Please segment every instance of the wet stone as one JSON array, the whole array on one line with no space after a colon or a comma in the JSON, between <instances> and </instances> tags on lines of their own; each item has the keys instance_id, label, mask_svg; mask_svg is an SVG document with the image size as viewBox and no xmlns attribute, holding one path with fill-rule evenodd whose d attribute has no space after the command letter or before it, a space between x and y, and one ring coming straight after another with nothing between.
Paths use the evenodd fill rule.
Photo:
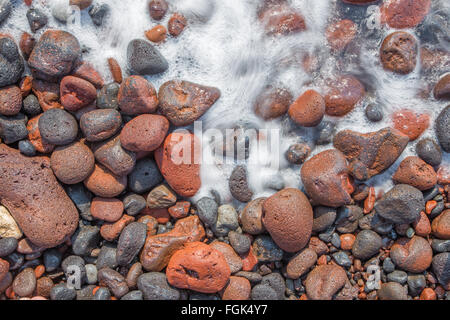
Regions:
<instances>
[{"instance_id":1,"label":"wet stone","mask_svg":"<svg viewBox=\"0 0 450 320\"><path fill-rule=\"evenodd\" d=\"M143 293L139 290L135 290L128 293L121 298L121 300L144 300L143 295Z\"/></svg>"},{"instance_id":2,"label":"wet stone","mask_svg":"<svg viewBox=\"0 0 450 320\"><path fill-rule=\"evenodd\" d=\"M168 62L162 55L157 48L150 43L144 40L139 39L135 39L130 42L128 46L127 53L128 66L133 73L140 75L151 75L161 73L168 69Z\"/></svg>"},{"instance_id":3,"label":"wet stone","mask_svg":"<svg viewBox=\"0 0 450 320\"><path fill-rule=\"evenodd\" d=\"M96 26L100 26L104 23L103 22L110 10L110 8L108 4L104 3L100 4L96 3L89 10L89 14L93 22Z\"/></svg>"},{"instance_id":4,"label":"wet stone","mask_svg":"<svg viewBox=\"0 0 450 320\"><path fill-rule=\"evenodd\" d=\"M114 82L104 86L98 93L97 96L96 104L99 109L116 109L116 111L119 107L118 97L118 93L120 88L120 85Z\"/></svg>"},{"instance_id":5,"label":"wet stone","mask_svg":"<svg viewBox=\"0 0 450 320\"><path fill-rule=\"evenodd\" d=\"M43 13L40 9L34 8L30 8L27 12L26 17L27 15L28 22L30 26L32 32L34 33L46 25L48 21L48 19L44 12Z\"/></svg>"},{"instance_id":6,"label":"wet stone","mask_svg":"<svg viewBox=\"0 0 450 320\"><path fill-rule=\"evenodd\" d=\"M434 140L427 138L420 140L416 145L416 152L419 157L424 161L430 165L434 167L438 166L441 163L442 159L442 152L440 147Z\"/></svg>"},{"instance_id":7,"label":"wet stone","mask_svg":"<svg viewBox=\"0 0 450 320\"><path fill-rule=\"evenodd\" d=\"M227 235L229 231L236 230L239 226L237 213L234 207L230 205L223 205L218 208L218 214L216 223L213 227L213 231L215 235L219 237Z\"/></svg>"}]
</instances>

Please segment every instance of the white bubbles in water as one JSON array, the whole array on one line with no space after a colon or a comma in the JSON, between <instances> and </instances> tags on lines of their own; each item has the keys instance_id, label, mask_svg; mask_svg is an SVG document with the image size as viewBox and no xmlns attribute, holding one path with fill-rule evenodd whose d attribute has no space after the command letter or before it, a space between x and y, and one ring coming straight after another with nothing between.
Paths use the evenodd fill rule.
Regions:
<instances>
[{"instance_id":1,"label":"white bubbles in water","mask_svg":"<svg viewBox=\"0 0 450 320\"><path fill-rule=\"evenodd\" d=\"M314 129L294 127L285 119L264 121L256 117L253 111L253 103L258 93L268 84L288 88L295 98L311 87L323 93L323 79L339 73L350 73L364 77L363 81L374 90L349 114L342 118L325 117L325 120L336 122L337 130L348 129L363 132L376 131L391 124L389 117L393 110L408 108L431 114L431 124L444 105L431 99L424 100L416 95L425 82L420 76L420 65L408 76L400 76L384 71L379 61L379 47L383 38L393 30L380 25L380 15L378 6L366 6L360 32L362 37L356 45L360 50L360 64L339 65L337 56L331 54L326 44L325 29L338 13L335 0L290 0L289 4L305 17L307 31L282 37L266 37L257 17L257 10L261 0L171 0L169 12L180 12L188 18L188 26L179 37L169 39L157 47L169 62L169 69L163 74L147 77L157 89L165 80L182 79L219 88L222 96L202 118L204 131L213 128L222 130L240 127L280 130L279 152L275 153L259 148L250 150L248 159L266 159L260 165L248 165L249 181L255 197L270 195L275 191L266 185L275 178L282 179L285 187L301 187L300 166L289 165L284 156L290 144L297 142L303 137L307 142L311 141ZM83 59L90 62L103 76L107 82L112 80L107 65L107 58L114 57L126 72L126 49L130 40L138 38L145 39L144 32L159 24L167 26L170 14L166 15L161 21L151 21L148 9L148 0L96 0L98 4L107 3L111 9L102 26L97 28L92 22L87 10L78 11L69 5L69 0L34 0L33 5L43 10L49 17L48 27L69 31L75 35L85 49ZM224 202L233 201L228 188L228 180L234 165L220 162L214 155L213 147L205 137L203 143L203 158L208 165L201 166L202 188L195 198L208 195L213 188L220 194ZM30 32L26 16L27 6L21 1L16 1L9 20L2 28L2 32L12 34L18 43L22 31ZM415 143L411 143L399 159L387 172L372 179L369 183L378 187L388 188L391 183L391 175L403 158L414 153ZM385 112L384 120L378 123L370 123L364 115L364 107L368 102L380 104ZM320 69L312 75L303 70L301 60L305 53L319 59ZM437 11L448 10L450 1L441 0ZM333 146L327 145L314 148L313 155ZM424 137L435 137L432 126L425 132ZM270 164L279 161L279 170L272 168ZM69 20L64 24L53 17L52 12L62 20ZM444 163L449 164L450 160L447 153L444 157ZM35 37L39 38L44 30L39 30ZM408 30L412 33L417 37L415 30Z\"/></svg>"}]
</instances>

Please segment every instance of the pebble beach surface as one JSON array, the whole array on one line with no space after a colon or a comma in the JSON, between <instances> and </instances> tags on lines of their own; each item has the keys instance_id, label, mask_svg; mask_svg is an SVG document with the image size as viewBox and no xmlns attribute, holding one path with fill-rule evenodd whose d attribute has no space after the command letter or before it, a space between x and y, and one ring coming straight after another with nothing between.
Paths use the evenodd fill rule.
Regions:
<instances>
[{"instance_id":1,"label":"pebble beach surface","mask_svg":"<svg viewBox=\"0 0 450 320\"><path fill-rule=\"evenodd\" d=\"M0 0L0 300L450 300L450 5L446 0L261 0L121 0Z\"/></svg>"}]
</instances>

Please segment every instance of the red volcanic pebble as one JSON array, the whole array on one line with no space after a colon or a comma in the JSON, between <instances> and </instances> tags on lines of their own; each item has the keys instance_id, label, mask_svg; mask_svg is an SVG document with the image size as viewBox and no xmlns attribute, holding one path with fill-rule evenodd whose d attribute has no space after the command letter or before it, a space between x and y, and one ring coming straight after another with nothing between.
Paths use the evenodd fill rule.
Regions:
<instances>
[{"instance_id":1,"label":"red volcanic pebble","mask_svg":"<svg viewBox=\"0 0 450 320\"><path fill-rule=\"evenodd\" d=\"M340 234L341 248L341 249L346 250L351 250L355 241L356 237L352 234L342 234L341 236Z\"/></svg>"},{"instance_id":2,"label":"red volcanic pebble","mask_svg":"<svg viewBox=\"0 0 450 320\"><path fill-rule=\"evenodd\" d=\"M389 1L384 1L380 8L381 16L381 21L388 24L392 28L400 29L407 28L412 28L416 26L421 23L430 10L431 4L431 0L391 0Z\"/></svg>"},{"instance_id":3,"label":"red volcanic pebble","mask_svg":"<svg viewBox=\"0 0 450 320\"><path fill-rule=\"evenodd\" d=\"M266 120L277 118L285 114L293 100L292 94L286 89L282 88L278 88L271 86L266 86L258 96L255 101L254 108L255 114L262 118Z\"/></svg>"},{"instance_id":4,"label":"red volcanic pebble","mask_svg":"<svg viewBox=\"0 0 450 320\"><path fill-rule=\"evenodd\" d=\"M419 114L413 111L409 110L401 110L394 113L392 117L394 124L394 128L395 128L410 138L410 141L416 140L429 126L430 118L428 114Z\"/></svg>"},{"instance_id":5,"label":"red volcanic pebble","mask_svg":"<svg viewBox=\"0 0 450 320\"><path fill-rule=\"evenodd\" d=\"M395 265L404 270L414 273L420 273L426 270L431 265L433 252L430 245L427 240L418 236L414 236L410 239L406 238L402 238L396 241L392 247L391 246L390 256Z\"/></svg>"},{"instance_id":6,"label":"red volcanic pebble","mask_svg":"<svg viewBox=\"0 0 450 320\"><path fill-rule=\"evenodd\" d=\"M175 219L179 219L184 218L188 215L190 207L190 202L186 201L179 201L173 206L168 208L168 211L171 217L172 217Z\"/></svg>"},{"instance_id":7,"label":"red volcanic pebble","mask_svg":"<svg viewBox=\"0 0 450 320\"><path fill-rule=\"evenodd\" d=\"M316 155L304 163L301 169L301 176L307 195L312 198L314 202L325 206L338 207L346 204L350 204L352 200L350 195L354 189L349 179L349 170L347 165L347 161L344 156L339 150L331 149L322 152Z\"/></svg>"},{"instance_id":8,"label":"red volcanic pebble","mask_svg":"<svg viewBox=\"0 0 450 320\"><path fill-rule=\"evenodd\" d=\"M152 151L156 149L161 145L165 138L169 128L169 121L163 116L158 115L144 114L136 117L127 123L123 128L120 135L120 140L122 147L128 150L136 152L143 151Z\"/></svg>"},{"instance_id":9,"label":"red volcanic pebble","mask_svg":"<svg viewBox=\"0 0 450 320\"><path fill-rule=\"evenodd\" d=\"M200 172L201 146L197 137L190 133L184 133L174 132L167 136L162 146L155 151L155 159L160 170L167 182L176 193L181 196L190 197L196 194L201 185Z\"/></svg>"},{"instance_id":10,"label":"red volcanic pebble","mask_svg":"<svg viewBox=\"0 0 450 320\"><path fill-rule=\"evenodd\" d=\"M90 148L82 141L78 141L64 146L60 146L55 149L51 156L51 167L57 178L62 182L66 184L75 184L83 181L91 174L94 169L95 158Z\"/></svg>"},{"instance_id":11,"label":"red volcanic pebble","mask_svg":"<svg viewBox=\"0 0 450 320\"><path fill-rule=\"evenodd\" d=\"M97 196L102 197L111 198L117 196L125 190L127 185L127 176L118 177L104 167L96 164L94 170L88 178L84 181L84 185L92 192Z\"/></svg>"},{"instance_id":12,"label":"red volcanic pebble","mask_svg":"<svg viewBox=\"0 0 450 320\"><path fill-rule=\"evenodd\" d=\"M86 62L83 62L74 70L73 75L79 78L81 78L89 82L94 85L97 89L101 89L104 85L104 81L102 77L98 71L94 69L94 68L90 63Z\"/></svg>"},{"instance_id":13,"label":"red volcanic pebble","mask_svg":"<svg viewBox=\"0 0 450 320\"><path fill-rule=\"evenodd\" d=\"M123 77L121 68L116 59L112 58L108 58L108 63L110 71L115 82L120 83L118 84L122 83Z\"/></svg>"},{"instance_id":14,"label":"red volcanic pebble","mask_svg":"<svg viewBox=\"0 0 450 320\"><path fill-rule=\"evenodd\" d=\"M314 127L318 125L322 120L324 116L325 112L325 100L319 93L314 90L307 90L290 106L288 112L290 117L298 124L302 126L309 127Z\"/></svg>"},{"instance_id":15,"label":"red volcanic pebble","mask_svg":"<svg viewBox=\"0 0 450 320\"><path fill-rule=\"evenodd\" d=\"M431 288L425 288L420 295L420 300L437 300L437 296L435 291Z\"/></svg>"},{"instance_id":16,"label":"red volcanic pebble","mask_svg":"<svg viewBox=\"0 0 450 320\"><path fill-rule=\"evenodd\" d=\"M145 32L145 37L146 35L147 39L155 43L159 43L164 41L166 38L167 29L162 25L158 25Z\"/></svg>"},{"instance_id":17,"label":"red volcanic pebble","mask_svg":"<svg viewBox=\"0 0 450 320\"><path fill-rule=\"evenodd\" d=\"M229 267L222 253L208 245L200 242L195 242L187 244L183 249L176 252L171 258L167 267L166 273L168 282L175 287L183 289L187 289L204 293L214 293L219 291L224 288L230 278L231 272Z\"/></svg>"},{"instance_id":18,"label":"red volcanic pebble","mask_svg":"<svg viewBox=\"0 0 450 320\"><path fill-rule=\"evenodd\" d=\"M344 19L332 24L327 28L326 32L326 36L329 44L332 49L337 50L342 50L355 38L357 31L357 26L352 20Z\"/></svg>"},{"instance_id":19,"label":"red volcanic pebble","mask_svg":"<svg viewBox=\"0 0 450 320\"><path fill-rule=\"evenodd\" d=\"M243 277L231 276L229 282L221 292L222 300L249 300L251 292L251 285L249 280Z\"/></svg>"},{"instance_id":20,"label":"red volcanic pebble","mask_svg":"<svg viewBox=\"0 0 450 320\"><path fill-rule=\"evenodd\" d=\"M324 96L326 107L326 114L333 116L343 116L352 111L355 106L365 95L365 88L361 82L353 76L345 75L333 80L329 81L325 96Z\"/></svg>"},{"instance_id":21,"label":"red volcanic pebble","mask_svg":"<svg viewBox=\"0 0 450 320\"><path fill-rule=\"evenodd\" d=\"M108 222L116 222L121 218L124 208L123 202L118 199L114 198L106 198L94 197L91 203L91 213L94 218Z\"/></svg>"},{"instance_id":22,"label":"red volcanic pebble","mask_svg":"<svg viewBox=\"0 0 450 320\"><path fill-rule=\"evenodd\" d=\"M33 145L36 149L38 151L42 153L48 153L52 152L55 147L55 145L51 144L46 141L42 140L41 132L40 134L38 123L39 125L39 118L43 115L41 114L29 120L27 124L28 135L28 139Z\"/></svg>"},{"instance_id":23,"label":"red volcanic pebble","mask_svg":"<svg viewBox=\"0 0 450 320\"><path fill-rule=\"evenodd\" d=\"M265 26L266 33L270 35L285 35L300 32L306 30L306 26L304 17L298 12L297 12L292 8L285 4L276 4L274 5L270 5L263 9L259 14L259 19Z\"/></svg>"},{"instance_id":24,"label":"red volcanic pebble","mask_svg":"<svg viewBox=\"0 0 450 320\"><path fill-rule=\"evenodd\" d=\"M263 205L263 222L266 229L270 234L272 238L279 247L288 252L296 252L304 248L308 243L312 232L313 216L312 208L307 198L300 190L292 188L288 188L282 190L268 198Z\"/></svg>"},{"instance_id":25,"label":"red volcanic pebble","mask_svg":"<svg viewBox=\"0 0 450 320\"><path fill-rule=\"evenodd\" d=\"M187 25L187 21L185 17L178 13L176 13L172 15L173 16L169 19L168 26L168 30L169 34L175 37L179 36L186 26Z\"/></svg>"},{"instance_id":26,"label":"red volcanic pebble","mask_svg":"<svg viewBox=\"0 0 450 320\"><path fill-rule=\"evenodd\" d=\"M399 166L392 178L395 183L402 184L408 184L421 190L426 190L431 188L435 186L437 182L437 176L432 166L431 166L418 157L413 156L409 156L402 161Z\"/></svg>"},{"instance_id":27,"label":"red volcanic pebble","mask_svg":"<svg viewBox=\"0 0 450 320\"><path fill-rule=\"evenodd\" d=\"M7 116L15 115L20 112L22 105L22 94L20 88L16 86L8 86L0 89L0 114Z\"/></svg>"},{"instance_id":28,"label":"red volcanic pebble","mask_svg":"<svg viewBox=\"0 0 450 320\"><path fill-rule=\"evenodd\" d=\"M93 102L96 98L96 88L89 82L80 78L71 76L67 76L62 79L60 86L60 90L61 102L65 109L71 111L76 111L88 105Z\"/></svg>"},{"instance_id":29,"label":"red volcanic pebble","mask_svg":"<svg viewBox=\"0 0 450 320\"><path fill-rule=\"evenodd\" d=\"M133 115L147 113L154 113L158 106L157 92L151 83L141 76L129 76L121 85L117 97L120 109L123 113Z\"/></svg>"}]
</instances>

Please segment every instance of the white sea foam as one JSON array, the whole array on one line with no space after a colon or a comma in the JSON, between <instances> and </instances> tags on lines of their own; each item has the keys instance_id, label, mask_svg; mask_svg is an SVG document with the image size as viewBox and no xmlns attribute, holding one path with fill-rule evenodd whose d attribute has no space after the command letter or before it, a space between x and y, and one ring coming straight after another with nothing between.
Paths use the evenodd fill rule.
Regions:
<instances>
[{"instance_id":1,"label":"white sea foam","mask_svg":"<svg viewBox=\"0 0 450 320\"><path fill-rule=\"evenodd\" d=\"M361 49L360 63L350 61L343 64L327 50L324 32L329 22L337 17L336 0L293 0L289 3L301 12L306 19L307 31L285 37L267 38L257 20L258 0L174 0L170 2L171 11L180 11L188 17L189 25L178 38L170 38L158 47L169 62L169 70L163 74L147 77L157 88L166 81L173 79L183 79L219 88L222 94L220 100L202 117L204 130L215 128L223 130L238 127L268 129L280 129L279 153L251 149L249 160L265 159L266 164L248 165L249 181L255 197L270 195L275 191L267 187L267 182L278 175L288 187L301 187L299 172L300 166L290 166L283 156L289 145L301 139L311 143L314 130L296 127L286 118L265 122L255 116L252 110L253 102L256 96L266 84L277 84L287 87L296 97L311 87L323 93L323 79L338 73L352 73L360 77L369 90L368 96L358 104L354 111L343 118L325 117L337 123L337 130L348 129L363 132L374 131L390 125L389 114L401 108L410 108L431 114L431 124L446 104L429 99L423 100L416 94L425 82L420 76L420 65L408 76L400 76L384 71L379 62L378 51L382 40L392 29L377 26L378 13L376 5L368 7L363 23L366 29L360 30L359 37L373 33L367 41L355 40ZM65 24L54 19L50 12L56 6L67 8L69 0L34 0L32 4L47 13L50 27L67 30L75 35L87 50L83 57L98 69L107 81L112 81L106 62L108 57L115 57L126 72L126 48L130 39L144 38L144 32L157 24L149 18L147 0L97 0L98 4L107 2L112 9L102 27L95 27L86 10L75 12L75 21ZM215 164L213 148L205 138L203 144L204 164L201 171L202 188L193 200L209 194L214 189L220 194L224 202L233 201L228 188L228 180L234 164ZM10 18L2 28L2 32L9 32L18 41L22 32L30 30L25 15L28 8L21 0L14 2L14 9ZM368 183L387 190L392 185L391 176L401 159L414 153L415 142L410 144L398 161L385 173L371 179ZM303 70L299 58L303 54L317 52L321 65L320 70L313 77ZM363 107L369 102L379 103L385 112L385 119L378 123L371 123L365 118ZM434 11L450 10L448 1L435 2ZM432 126L425 132L424 137L435 137ZM269 164L275 160L279 161L279 170L271 168ZM315 148L313 154L332 147L328 145ZM450 155L444 154L444 165L450 165ZM170 15L166 15L160 23L167 25ZM37 32L36 37L40 36L42 30Z\"/></svg>"}]
</instances>

